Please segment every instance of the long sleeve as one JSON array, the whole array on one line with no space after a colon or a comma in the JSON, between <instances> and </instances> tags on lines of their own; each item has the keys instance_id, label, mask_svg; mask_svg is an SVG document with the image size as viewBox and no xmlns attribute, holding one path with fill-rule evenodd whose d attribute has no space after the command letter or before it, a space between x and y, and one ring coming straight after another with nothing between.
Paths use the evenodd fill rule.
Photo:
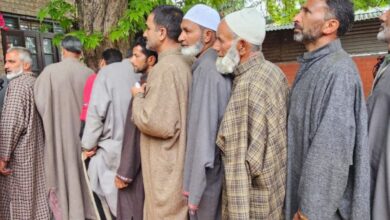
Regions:
<instances>
[{"instance_id":1,"label":"long sleeve","mask_svg":"<svg viewBox=\"0 0 390 220\"><path fill-rule=\"evenodd\" d=\"M27 112L31 110L27 104L30 101L28 97L33 94L32 89L29 92L27 87L17 88L9 86L7 91L3 110L0 122L0 159L6 161L10 160L11 157L14 150L17 145L20 138L23 134L27 128L26 124L28 119L28 114Z\"/></svg>"},{"instance_id":2,"label":"long sleeve","mask_svg":"<svg viewBox=\"0 0 390 220\"><path fill-rule=\"evenodd\" d=\"M229 98L230 92L230 80L214 76L215 74L219 74L218 72L214 73L209 70L198 67L196 79L194 75L192 101L188 124L188 131L186 159L185 175L188 186L189 195L189 203L198 206L207 184L207 168L214 168L216 145L215 143L220 121ZM194 150L189 151L189 147Z\"/></svg>"},{"instance_id":3,"label":"long sleeve","mask_svg":"<svg viewBox=\"0 0 390 220\"><path fill-rule=\"evenodd\" d=\"M141 168L140 142L140 133L139 131L131 119L132 117L132 101L130 103L126 119L126 122L124 130L124 137L120 163L118 170L117 169L117 174L130 180L130 181L134 181L138 173Z\"/></svg>"},{"instance_id":4,"label":"long sleeve","mask_svg":"<svg viewBox=\"0 0 390 220\"><path fill-rule=\"evenodd\" d=\"M313 119L312 137L307 155L304 159L302 171L302 176L299 184L298 195L300 202L299 206L303 214L310 219L330 219L336 213L346 189L351 165L353 164L353 154L356 138L356 127L354 107L356 86L355 79L345 74L340 74L334 73L329 80L328 87L322 99L317 101L318 106L314 109L319 109L318 115L321 117Z\"/></svg>"},{"instance_id":5,"label":"long sleeve","mask_svg":"<svg viewBox=\"0 0 390 220\"><path fill-rule=\"evenodd\" d=\"M51 73L49 69L50 68L45 68L41 74L39 76L36 81L34 85L34 94L36 106L38 111L42 118L47 112L51 111L49 104L49 101L51 101L51 93L52 95L51 88L52 85L51 80Z\"/></svg>"},{"instance_id":6,"label":"long sleeve","mask_svg":"<svg viewBox=\"0 0 390 220\"><path fill-rule=\"evenodd\" d=\"M100 137L103 131L104 121L111 101L109 96L108 89L105 83L106 79L103 72L98 74L94 83L92 90L89 106L87 111L87 115L85 128L84 133L82 139L82 147L87 150L89 150L97 146Z\"/></svg>"},{"instance_id":7,"label":"long sleeve","mask_svg":"<svg viewBox=\"0 0 390 220\"><path fill-rule=\"evenodd\" d=\"M158 71L152 71L149 76L146 86L146 90L144 95L138 93L133 99L133 120L134 122L141 132L147 135L163 139L168 139L174 136L178 132L180 131L180 109L176 107L179 106L177 94L180 89L175 86L182 86L175 82L175 74L180 74L180 71L175 69L174 64L162 66Z\"/></svg>"}]
</instances>

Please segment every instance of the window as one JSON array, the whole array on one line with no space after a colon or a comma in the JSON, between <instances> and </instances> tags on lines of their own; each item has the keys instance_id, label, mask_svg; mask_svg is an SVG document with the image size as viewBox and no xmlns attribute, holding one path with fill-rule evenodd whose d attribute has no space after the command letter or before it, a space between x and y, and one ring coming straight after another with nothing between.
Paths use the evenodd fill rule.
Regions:
<instances>
[{"instance_id":1,"label":"window","mask_svg":"<svg viewBox=\"0 0 390 220\"><path fill-rule=\"evenodd\" d=\"M45 66L59 61L59 52L57 48L53 45L53 38L56 33L63 33L62 28L57 24L53 22L49 21L44 21L48 31L49 32L43 33L39 31L40 25L39 21L38 21L32 17L25 16L21 16L3 13L6 25L10 29L7 31L1 31L2 37L2 43L4 54L4 58L6 52L8 48L16 46L20 46L25 47L29 49L32 55L33 63L32 71L39 74Z\"/></svg>"}]
</instances>

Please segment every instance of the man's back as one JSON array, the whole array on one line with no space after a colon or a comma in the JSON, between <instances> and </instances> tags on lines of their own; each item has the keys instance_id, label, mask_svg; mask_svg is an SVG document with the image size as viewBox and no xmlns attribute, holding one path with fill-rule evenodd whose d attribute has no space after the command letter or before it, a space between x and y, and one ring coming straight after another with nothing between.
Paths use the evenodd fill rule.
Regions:
<instances>
[{"instance_id":1,"label":"man's back","mask_svg":"<svg viewBox=\"0 0 390 220\"><path fill-rule=\"evenodd\" d=\"M34 88L34 92L37 108L43 120L45 135L45 165L51 208L56 218L69 219L83 219L87 218L96 219L86 181L86 176L83 172L81 157L81 144L78 136L80 127L80 122L79 117L82 104L82 97L84 85L88 77L93 71L82 65L77 59L71 58L66 58L62 62L50 65L45 68L38 78Z\"/></svg>"},{"instance_id":2,"label":"man's back","mask_svg":"<svg viewBox=\"0 0 390 220\"><path fill-rule=\"evenodd\" d=\"M85 129L82 140L83 148L90 150L99 145L96 155L92 157L89 165L88 172L91 182L92 190L100 196L104 197L108 204L112 213L116 216L117 190L114 184L115 175L120 162L125 123L128 108L131 98L130 88L139 80L139 76L135 74L128 59L126 59L121 62L113 63L102 68L98 74L93 87L89 105Z\"/></svg>"}]
</instances>

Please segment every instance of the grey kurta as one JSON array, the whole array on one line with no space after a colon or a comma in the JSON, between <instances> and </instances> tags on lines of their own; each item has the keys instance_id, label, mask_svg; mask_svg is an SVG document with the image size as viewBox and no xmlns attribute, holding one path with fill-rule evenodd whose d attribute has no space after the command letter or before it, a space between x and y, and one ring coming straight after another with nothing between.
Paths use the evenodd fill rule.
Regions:
<instances>
[{"instance_id":1,"label":"grey kurta","mask_svg":"<svg viewBox=\"0 0 390 220\"><path fill-rule=\"evenodd\" d=\"M47 66L40 75L35 83L34 92L37 108L43 120L45 135L45 165L50 206L56 219L69 220L74 220L97 219L95 210L93 204L93 198L88 186L87 177L84 173L81 157L81 144L79 136L80 122L79 118L81 110L84 85L87 79L93 72L77 60L72 58L66 58L58 63Z\"/></svg>"},{"instance_id":2,"label":"grey kurta","mask_svg":"<svg viewBox=\"0 0 390 220\"><path fill-rule=\"evenodd\" d=\"M90 179L92 190L106 201L113 215L116 216L117 200L117 189L114 182L117 170L120 162L124 129L128 107L131 99L131 95L130 90L139 79L138 74L135 74L128 58L121 62L113 63L101 69L94 82L88 109L85 128L82 140L82 144L83 148L89 150L98 146L97 154L91 158L88 169L88 174Z\"/></svg>"},{"instance_id":3,"label":"grey kurta","mask_svg":"<svg viewBox=\"0 0 390 220\"><path fill-rule=\"evenodd\" d=\"M186 122L188 94L191 83L191 74L190 65L181 54L179 49L169 50L159 54L159 61L152 69L148 76L145 94L138 93L133 100L133 118L134 122L141 132L141 160L145 191L144 220L168 220L172 219L179 220L187 219L188 211L186 201L182 194L183 184L183 175L186 144Z\"/></svg>"},{"instance_id":4,"label":"grey kurta","mask_svg":"<svg viewBox=\"0 0 390 220\"><path fill-rule=\"evenodd\" d=\"M369 178L369 150L367 144L367 115L363 92L358 72L354 63L347 53L342 49L340 40L336 40L315 51L306 53L299 59L301 66L296 77L291 94L288 122L288 171L286 201L286 219L290 220L299 208L306 217L311 220L360 219L365 220L370 219L369 187L370 183Z\"/></svg>"},{"instance_id":5,"label":"grey kurta","mask_svg":"<svg viewBox=\"0 0 390 220\"><path fill-rule=\"evenodd\" d=\"M369 97L367 102L369 119L369 143L371 154L371 177L372 175L371 184L373 201L372 206L372 219L377 220L386 220L390 219L390 180L388 175L390 168L389 164L390 158L390 113L390 72L389 63L390 55L387 55L382 67L379 69L371 95Z\"/></svg>"},{"instance_id":6,"label":"grey kurta","mask_svg":"<svg viewBox=\"0 0 390 220\"><path fill-rule=\"evenodd\" d=\"M0 115L1 117L1 113L3 108L5 95L9 82L9 81L6 76L4 76L0 78L3 80L3 83L0 88Z\"/></svg>"},{"instance_id":7,"label":"grey kurta","mask_svg":"<svg viewBox=\"0 0 390 220\"><path fill-rule=\"evenodd\" d=\"M217 54L215 50L210 48L193 64L192 69L193 76L192 81L192 86L189 96L188 124L187 145L184 173L184 192L188 197L188 203L199 208L195 216L191 216L192 219L207 220L216 220L221 218L221 196L223 172L220 150L215 143L219 125L221 121L230 96L231 88L231 76L220 74L216 69L216 64Z\"/></svg>"},{"instance_id":8,"label":"grey kurta","mask_svg":"<svg viewBox=\"0 0 390 220\"><path fill-rule=\"evenodd\" d=\"M35 78L30 75L22 75L13 79L10 83L8 87L3 113L0 122L0 158L8 162L8 167L12 170L12 174L8 176L4 176L0 175L0 219L5 220L17 220L21 219L38 220L49 219L49 208L45 185L44 162L44 136L42 122L36 109L35 104L33 89Z\"/></svg>"}]
</instances>

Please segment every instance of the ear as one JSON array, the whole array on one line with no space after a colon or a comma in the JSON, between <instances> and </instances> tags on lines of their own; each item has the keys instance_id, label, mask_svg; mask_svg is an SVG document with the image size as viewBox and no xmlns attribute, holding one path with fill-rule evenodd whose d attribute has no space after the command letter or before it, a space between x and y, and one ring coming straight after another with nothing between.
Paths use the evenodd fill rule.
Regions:
<instances>
[{"instance_id":1,"label":"ear","mask_svg":"<svg viewBox=\"0 0 390 220\"><path fill-rule=\"evenodd\" d=\"M340 25L339 21L335 19L330 19L326 21L325 22L325 23L323 27L323 31L322 29L323 34L328 35L335 33L337 34L337 31Z\"/></svg>"},{"instance_id":2,"label":"ear","mask_svg":"<svg viewBox=\"0 0 390 220\"><path fill-rule=\"evenodd\" d=\"M240 57L243 56L248 53L248 45L246 41L242 39L241 39L239 40L238 41L236 47L236 48L239 53Z\"/></svg>"},{"instance_id":3,"label":"ear","mask_svg":"<svg viewBox=\"0 0 390 220\"><path fill-rule=\"evenodd\" d=\"M203 39L203 43L206 44L210 43L213 39L214 32L212 30L206 29L202 32L203 37L202 35Z\"/></svg>"},{"instance_id":4,"label":"ear","mask_svg":"<svg viewBox=\"0 0 390 220\"><path fill-rule=\"evenodd\" d=\"M167 37L167 29L163 27L159 27L158 29L159 33L159 40L162 41L166 39Z\"/></svg>"},{"instance_id":5,"label":"ear","mask_svg":"<svg viewBox=\"0 0 390 220\"><path fill-rule=\"evenodd\" d=\"M153 66L156 64L156 57L154 56L150 56L148 57L146 63L147 61L148 66L152 67Z\"/></svg>"},{"instance_id":6,"label":"ear","mask_svg":"<svg viewBox=\"0 0 390 220\"><path fill-rule=\"evenodd\" d=\"M32 64L24 62L23 65L23 70L30 70L30 69L32 65Z\"/></svg>"},{"instance_id":7,"label":"ear","mask_svg":"<svg viewBox=\"0 0 390 220\"><path fill-rule=\"evenodd\" d=\"M101 68L107 65L106 64L106 63L104 59L101 59L99 63L99 67Z\"/></svg>"}]
</instances>

